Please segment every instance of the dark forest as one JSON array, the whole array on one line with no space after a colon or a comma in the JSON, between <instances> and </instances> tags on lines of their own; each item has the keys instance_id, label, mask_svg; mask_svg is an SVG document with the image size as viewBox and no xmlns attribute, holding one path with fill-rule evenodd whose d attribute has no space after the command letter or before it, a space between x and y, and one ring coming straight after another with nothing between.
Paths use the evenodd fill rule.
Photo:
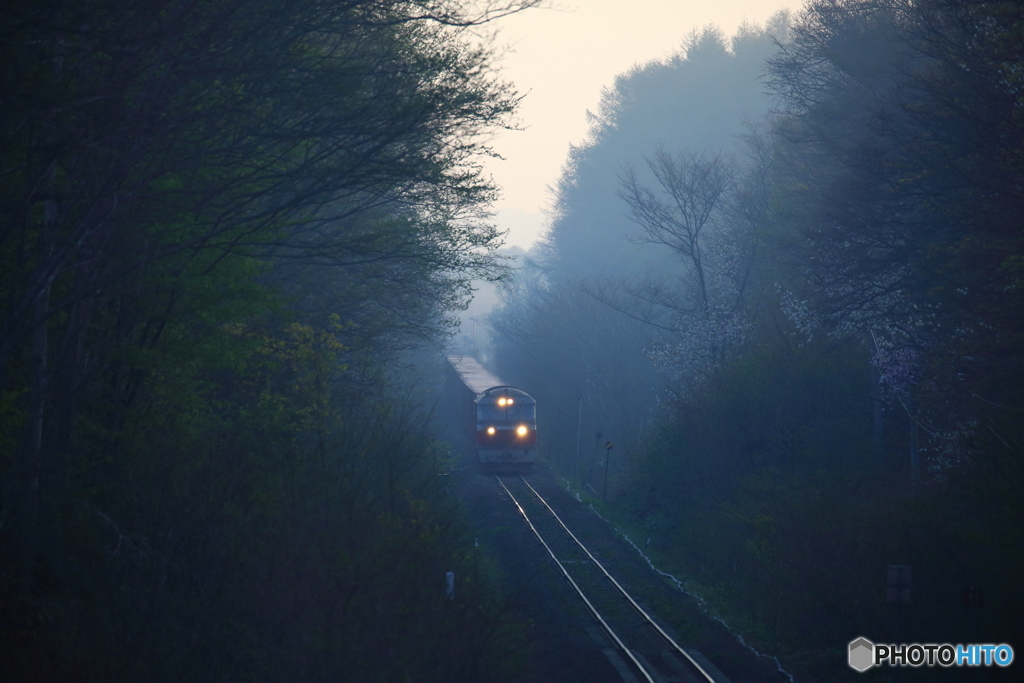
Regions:
<instances>
[{"instance_id":1,"label":"dark forest","mask_svg":"<svg viewBox=\"0 0 1024 683\"><path fill-rule=\"evenodd\" d=\"M619 75L553 185L549 232L528 254L507 258L491 207L500 190L481 169L492 131L513 128L522 85L503 81L483 29L539 0L158 0L153 2L13 0L0 23L0 640L0 679L15 681L519 681L530 628L511 614L496 558L476 549L471 520L448 476L459 457L444 432L441 359L479 282L499 283L502 300L490 316L490 370L537 399L540 460L761 650L773 653L799 681L852 681L843 649L858 634L892 642L1009 643L1024 653L1024 80L1024 5L1018 0L818 0L728 36L713 26L682 36L678 53ZM913 567L913 601L887 602L887 566ZM955 679L956 670L913 669L905 680ZM445 572L459 575L458 591L445 595Z\"/></svg>"},{"instance_id":2,"label":"dark forest","mask_svg":"<svg viewBox=\"0 0 1024 683\"><path fill-rule=\"evenodd\" d=\"M1020 2L826 0L727 36L712 26L690 34L675 57L636 66L606 89L587 140L573 149L557 184L550 232L517 273L494 316L496 369L505 380L528 387L547 412L548 456L571 481L635 540L763 650L778 653L798 680L851 680L859 675L845 667L842 648L858 634L873 633L884 642L1023 642L1024 598L1019 578L1024 555L1024 364L1021 216L1024 212L1024 101L1021 90L1024 18ZM887 602L887 566L912 568L911 604ZM899 673L924 680L964 674L923 668Z\"/></svg>"}]
</instances>

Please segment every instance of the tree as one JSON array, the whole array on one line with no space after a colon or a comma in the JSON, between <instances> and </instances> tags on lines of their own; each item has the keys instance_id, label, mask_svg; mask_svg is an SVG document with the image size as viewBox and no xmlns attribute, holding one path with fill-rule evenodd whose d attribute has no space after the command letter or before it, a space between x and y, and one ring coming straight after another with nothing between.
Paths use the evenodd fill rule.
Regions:
<instances>
[{"instance_id":1,"label":"tree","mask_svg":"<svg viewBox=\"0 0 1024 683\"><path fill-rule=\"evenodd\" d=\"M620 76L603 92L600 109L591 115L588 139L571 149L555 188L551 229L544 244L530 254L538 270L524 277L537 285L515 290L494 317L500 334L498 365L503 378L523 385L551 387L546 404L570 423L576 420L579 395L584 394L584 434L591 405L597 418L593 432L613 423L625 450L635 454L663 393L664 379L658 376L650 353L677 344L684 335L700 336L699 358L689 353L687 363L709 363L707 330L718 334L723 315L730 323L742 320L728 310L737 304L736 285L748 267L749 244L732 243L735 236L726 224L733 195L731 153L745 118L759 119L768 104L755 84L764 59L774 47L766 29L746 25L730 40L713 26L684 37L679 52L667 59L638 65ZM647 233L630 220L629 190L620 186L620 176L626 176L637 198L653 211L675 211L674 199L663 191L654 173L662 173L667 184L679 179L687 163L713 166L721 185L705 207L691 201L686 218L691 234ZM682 251L644 247L643 241L663 239ZM576 432L563 434L562 447L576 450ZM695 150L677 155L664 151L651 155L644 165L644 154L652 150ZM715 353L736 341L714 337ZM785 26L785 17L777 17L769 30L776 32Z\"/></svg>"},{"instance_id":2,"label":"tree","mask_svg":"<svg viewBox=\"0 0 1024 683\"><path fill-rule=\"evenodd\" d=\"M208 250L220 255L332 259L337 267L418 261L451 290L465 292L466 279L491 267L486 252L498 240L495 230L481 221L480 206L493 195L471 157L487 151L476 140L487 126L500 125L517 100L508 88L487 75L487 52L463 46L451 25L471 24L530 3L487 5L479 15L457 3L353 3L340 8L310 3L243 3L228 1L126 7L116 3L93 9L56 3L20 7L6 27L10 89L4 103L4 221L0 231L2 317L0 321L0 392L30 386L25 472L37 471L45 420L44 404L58 365L65 390L82 383L81 368L67 356L83 346L91 317L105 299L156 260ZM28 344L34 362L26 368L15 353ZM376 227L369 230L363 217L376 211ZM173 285L162 306L174 307ZM447 305L453 298L430 294Z\"/></svg>"},{"instance_id":3,"label":"tree","mask_svg":"<svg viewBox=\"0 0 1024 683\"><path fill-rule=\"evenodd\" d=\"M1021 137L1014 90L1009 86L1018 56L1004 39L1019 24L1006 3L821 2L810 5L794 30L794 40L770 61L770 86L780 99L786 116L780 120L779 189L793 235L786 249L810 282L814 307L839 335L874 329L879 342L895 351L889 359L918 355L919 394L931 394L933 408L945 405L943 417L934 412L935 431L966 429L986 401L1017 406L1016 389L993 379L1015 373L1012 349L1019 343L1019 327L1008 312L1019 303L1012 263L1019 248L1019 228L1012 216L1019 208L1019 167L1015 160ZM898 368L892 364L887 374L895 379ZM962 399L949 404L950 394Z\"/></svg>"},{"instance_id":4,"label":"tree","mask_svg":"<svg viewBox=\"0 0 1024 683\"><path fill-rule=\"evenodd\" d=\"M501 274L492 252L501 239L485 209L496 189L482 177L477 157L489 153L480 136L506 123L519 97L492 73L489 49L465 38L472 27L535 2L400 2L369 0L344 3L218 0L76 3L53 0L9 5L0 37L6 87L0 95L0 472L2 602L30 615L65 614L67 621L47 632L91 635L84 609L111 619L96 631L122 643L146 623L118 618L115 605L171 599L182 584L221 589L222 574L197 567L242 561L231 541L242 537L226 508L253 502L284 506L289 486L310 483L273 459L318 452L310 418L325 415L323 394L352 411L330 424L364 422L381 395L367 389L386 363L418 339L443 337L446 309L463 305L471 278ZM194 653L187 635L149 631L152 647ZM324 392L303 392L310 363ZM351 432L354 453L381 441ZM176 621L200 605L185 600ZM109 572L93 561L110 558Z\"/></svg>"},{"instance_id":5,"label":"tree","mask_svg":"<svg viewBox=\"0 0 1024 683\"><path fill-rule=\"evenodd\" d=\"M744 26L731 40L713 26L683 37L679 51L667 59L634 66L603 91L599 110L591 114L588 138L571 149L554 190L552 230L547 238L557 255L552 265L569 275L586 276L596 271L626 275L650 268L665 272L675 268L670 255L631 246L626 236L635 236L635 227L623 220L630 211L618 195L622 166L637 168L637 178L644 186L657 186L642 156L658 148L669 150L720 150L729 156L746 120L758 121L767 110L769 103L756 84L765 58L775 49L769 36L783 30L785 19L776 16L768 28Z\"/></svg>"},{"instance_id":6,"label":"tree","mask_svg":"<svg viewBox=\"0 0 1024 683\"><path fill-rule=\"evenodd\" d=\"M758 248L768 220L770 193L768 183L773 154L763 129L750 125L743 138L745 155L741 166L723 153L689 152L672 155L660 149L648 162L657 190L641 184L632 168L623 172L621 196L632 209L632 217L645 233L634 241L667 246L685 261L684 272L678 281L649 274L628 283L618 297L603 283L595 284L598 298L619 311L671 334L649 350L676 380L692 386L681 394L694 395L696 386L706 380L706 372L742 348L763 292L750 296L751 283L763 291L770 268L758 263Z\"/></svg>"},{"instance_id":7,"label":"tree","mask_svg":"<svg viewBox=\"0 0 1024 683\"><path fill-rule=\"evenodd\" d=\"M729 161L722 154L710 155L704 152L670 154L659 148L652 158L646 159L648 167L660 186L660 196L648 188L641 186L633 169L628 167L623 171L621 196L630 207L633 219L646 233L636 241L667 246L682 257L689 260L698 296L698 307L707 315L711 306L709 299L704 252L707 240L706 230L711 233L721 222L727 195L734 185L734 172Z\"/></svg>"}]
</instances>

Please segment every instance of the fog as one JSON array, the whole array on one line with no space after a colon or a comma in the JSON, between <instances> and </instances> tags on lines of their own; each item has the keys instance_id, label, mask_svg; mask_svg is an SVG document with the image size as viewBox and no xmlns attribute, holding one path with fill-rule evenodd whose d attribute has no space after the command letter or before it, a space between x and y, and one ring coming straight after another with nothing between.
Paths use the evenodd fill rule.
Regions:
<instances>
[{"instance_id":1,"label":"fog","mask_svg":"<svg viewBox=\"0 0 1024 683\"><path fill-rule=\"evenodd\" d=\"M1020 567L1024 565L1024 240L1024 108L1020 3L931 0L822 0L756 25L678 31L678 51L611 77L552 186L549 213L498 204L502 189L487 170L497 134L523 125L525 84L503 80L494 23L536 10L540 0L103 2L13 0L0 25L5 73L0 106L0 680L526 681L542 643L525 608L548 578L518 549L531 542L492 515L506 501L477 466L473 394L444 363L444 353L476 354L493 374L536 398L537 476L591 522L627 536L713 616L727 621L801 681L852 681L843 650L856 638L891 643L1024 644ZM959 668L909 667L906 680L959 680ZM589 59L557 40L550 47L572 66ZM985 681L1014 675L997 664L970 671ZM540 225L546 232L527 252L519 244ZM526 425L501 424L506 433L534 437Z\"/></svg>"},{"instance_id":2,"label":"fog","mask_svg":"<svg viewBox=\"0 0 1024 683\"><path fill-rule=\"evenodd\" d=\"M501 295L491 317L491 365L503 379L530 392L538 401L540 457L584 492L598 459L597 442L614 441L610 514L648 538L658 556L724 590L723 608L797 632L822 651L863 631L890 634L891 606L876 597L887 566L929 566L929 589L953 596L968 582L1009 588L1024 545L1018 528L999 512L999 528L1015 540L998 550L970 534L944 531L956 520L990 510L987 491L1019 515L1022 476L1019 365L1020 337L1017 226L1019 166L1009 160L1022 145L1018 95L1005 81L1020 63L1002 40L1016 29L987 10L946 3L850 2L809 5L800 15L776 14L765 27L747 26L731 37L711 26L688 35L679 54L633 67L606 86L586 139L571 149L554 189L548 231ZM920 603L900 639L1020 638L1020 630L1001 618L999 634L971 626L955 600L934 594ZM840 681L844 670L824 655L804 673ZM577 433L583 433L583 473L576 475ZM954 546L956 568L943 560Z\"/></svg>"}]
</instances>

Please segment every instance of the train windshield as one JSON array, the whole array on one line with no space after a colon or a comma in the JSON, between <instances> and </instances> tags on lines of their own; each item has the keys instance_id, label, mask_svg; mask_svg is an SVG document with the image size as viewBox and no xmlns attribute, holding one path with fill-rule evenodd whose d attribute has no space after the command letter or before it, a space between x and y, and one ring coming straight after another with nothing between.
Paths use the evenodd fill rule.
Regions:
<instances>
[{"instance_id":1,"label":"train windshield","mask_svg":"<svg viewBox=\"0 0 1024 683\"><path fill-rule=\"evenodd\" d=\"M512 421L531 421L535 420L535 405L514 405L508 408L508 419Z\"/></svg>"},{"instance_id":2,"label":"train windshield","mask_svg":"<svg viewBox=\"0 0 1024 683\"><path fill-rule=\"evenodd\" d=\"M505 408L494 405L479 405L477 408L477 417L478 421L500 421L505 420Z\"/></svg>"}]
</instances>

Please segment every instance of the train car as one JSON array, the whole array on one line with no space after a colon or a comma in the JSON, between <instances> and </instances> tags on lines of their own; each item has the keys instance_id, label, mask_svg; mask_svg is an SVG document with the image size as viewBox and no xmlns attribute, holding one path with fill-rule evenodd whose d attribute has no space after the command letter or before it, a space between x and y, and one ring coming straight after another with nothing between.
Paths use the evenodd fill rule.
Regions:
<instances>
[{"instance_id":1,"label":"train car","mask_svg":"<svg viewBox=\"0 0 1024 683\"><path fill-rule=\"evenodd\" d=\"M484 469L528 471L535 460L537 440L536 423L536 401L525 392L507 385L498 385L485 390L476 400L476 421L475 444L478 460Z\"/></svg>"},{"instance_id":2,"label":"train car","mask_svg":"<svg viewBox=\"0 0 1024 683\"><path fill-rule=\"evenodd\" d=\"M483 368L475 358L464 356L449 356L448 361L452 383L448 391L457 403L457 411L464 415L465 429L472 437L477 459L484 471L529 471L536 457L536 402L525 391L506 385Z\"/></svg>"}]
</instances>

